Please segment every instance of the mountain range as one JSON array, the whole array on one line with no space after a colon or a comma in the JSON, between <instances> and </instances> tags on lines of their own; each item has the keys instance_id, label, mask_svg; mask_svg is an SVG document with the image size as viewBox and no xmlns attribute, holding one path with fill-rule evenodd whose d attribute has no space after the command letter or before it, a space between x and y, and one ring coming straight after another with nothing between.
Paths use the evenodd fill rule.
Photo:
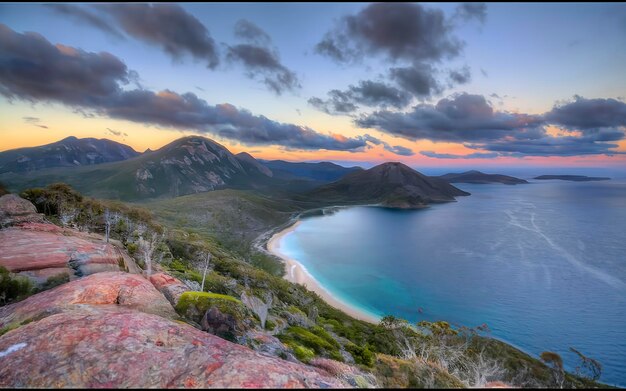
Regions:
<instances>
[{"instance_id":1,"label":"mountain range","mask_svg":"<svg viewBox=\"0 0 626 391\"><path fill-rule=\"evenodd\" d=\"M46 168L61 167L74 167L126 160L141 155L131 147L106 139L85 138L81 139L71 136L57 142L41 146L15 149L0 153L0 173L10 172L17 173L29 172Z\"/></svg>"},{"instance_id":2,"label":"mountain range","mask_svg":"<svg viewBox=\"0 0 626 391\"><path fill-rule=\"evenodd\" d=\"M67 138L56 143L43 146L0 152L0 179L10 190L19 191L27 188L44 186L56 182L66 182L81 192L95 197L133 201L168 198L222 189L254 190L267 194L282 194L297 195L297 199L327 204L344 204L367 203L403 208L422 207L432 202L453 201L455 196L469 195L440 178L426 176L401 163L385 163L367 170L357 167L344 167L328 162L317 163L258 160L246 152L234 154L218 143L205 137L191 136L178 139L154 151L148 150L141 154L129 147L109 140Z\"/></svg>"}]
</instances>

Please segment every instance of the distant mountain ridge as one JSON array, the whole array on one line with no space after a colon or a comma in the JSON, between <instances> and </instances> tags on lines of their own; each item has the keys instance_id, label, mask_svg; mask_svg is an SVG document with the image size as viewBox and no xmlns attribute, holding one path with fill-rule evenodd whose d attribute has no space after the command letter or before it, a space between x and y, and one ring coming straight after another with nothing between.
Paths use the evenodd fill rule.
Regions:
<instances>
[{"instance_id":1,"label":"distant mountain ridge","mask_svg":"<svg viewBox=\"0 0 626 391\"><path fill-rule=\"evenodd\" d=\"M273 171L275 177L288 180L293 179L308 179L318 181L329 182L337 180L349 173L362 170L362 168L357 166L351 167L345 167L329 162L312 163L306 162L289 162L281 160L261 160L261 163Z\"/></svg>"},{"instance_id":2,"label":"distant mountain ridge","mask_svg":"<svg viewBox=\"0 0 626 391\"><path fill-rule=\"evenodd\" d=\"M510 176L498 174L488 174L475 170L471 170L461 173L450 173L437 177L451 183L470 183L475 184L496 183L500 183L509 185L522 184L527 184L528 182L522 179Z\"/></svg>"},{"instance_id":3,"label":"distant mountain ridge","mask_svg":"<svg viewBox=\"0 0 626 391\"><path fill-rule=\"evenodd\" d=\"M581 175L542 175L534 178L534 179L539 180L555 180L578 181L596 181L609 180L612 178L606 177L592 177Z\"/></svg>"},{"instance_id":4,"label":"distant mountain ridge","mask_svg":"<svg viewBox=\"0 0 626 391\"><path fill-rule=\"evenodd\" d=\"M362 204L377 204L390 207L407 209L424 207L430 203L454 201L456 196L465 196L470 194L457 188L441 179L426 176L399 162L381 164L367 170L356 171L345 176L339 180L323 186L310 192L306 195L314 199L322 199L328 202Z\"/></svg>"},{"instance_id":5,"label":"distant mountain ridge","mask_svg":"<svg viewBox=\"0 0 626 391\"><path fill-rule=\"evenodd\" d=\"M0 173L10 172L19 173L29 172L46 168L61 167L73 167L100 164L125 160L141 155L131 147L108 139L84 138L80 139L71 136L57 142L41 146L16 149L0 152Z\"/></svg>"},{"instance_id":6,"label":"distant mountain ridge","mask_svg":"<svg viewBox=\"0 0 626 391\"><path fill-rule=\"evenodd\" d=\"M24 176L14 170L0 173L0 179L10 188L16 191L31 187L40 187L56 182L65 182L86 194L103 198L120 199L130 201L158 198L166 198L226 188L266 190L272 192L280 191L289 193L306 191L342 176L346 173L358 168L347 168L331 163L297 163L279 162L281 169L277 169L277 174L267 165L245 152L234 155L226 148L213 140L199 136L188 136L176 140L154 151L148 150L142 154L135 152L132 157L121 156L119 161L88 165L69 165L46 167L30 171L28 176ZM78 139L71 137L54 144L61 144L68 141L79 143L89 139Z\"/></svg>"}]
</instances>

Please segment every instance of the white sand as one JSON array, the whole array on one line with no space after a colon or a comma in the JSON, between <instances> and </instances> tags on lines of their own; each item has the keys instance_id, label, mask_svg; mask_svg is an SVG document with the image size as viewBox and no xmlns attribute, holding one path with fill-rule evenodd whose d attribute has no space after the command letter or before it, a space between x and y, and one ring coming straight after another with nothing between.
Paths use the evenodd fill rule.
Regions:
<instances>
[{"instance_id":1,"label":"white sand","mask_svg":"<svg viewBox=\"0 0 626 391\"><path fill-rule=\"evenodd\" d=\"M282 237L296 229L300 222L299 221L284 230L276 234L268 241L267 246L268 251L284 260L286 267L286 274L284 278L291 282L303 285L308 289L318 294L325 302L334 307L357 319L376 324L380 321L378 318L359 309L349 305L342 301L336 298L331 294L316 280L309 274L305 267L295 260L288 257L280 251L280 242Z\"/></svg>"}]
</instances>

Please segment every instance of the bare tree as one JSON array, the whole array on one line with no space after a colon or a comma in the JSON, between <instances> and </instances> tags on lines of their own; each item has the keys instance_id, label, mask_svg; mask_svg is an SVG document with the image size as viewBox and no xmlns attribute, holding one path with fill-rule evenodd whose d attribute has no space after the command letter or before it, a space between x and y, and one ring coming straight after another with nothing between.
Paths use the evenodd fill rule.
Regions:
<instances>
[{"instance_id":1,"label":"bare tree","mask_svg":"<svg viewBox=\"0 0 626 391\"><path fill-rule=\"evenodd\" d=\"M111 216L110 212L108 208L106 208L104 213L105 227L105 232L106 242L109 243L110 230L111 226Z\"/></svg>"},{"instance_id":2,"label":"bare tree","mask_svg":"<svg viewBox=\"0 0 626 391\"><path fill-rule=\"evenodd\" d=\"M63 226L66 227L71 223L73 222L77 215L77 211L76 208L70 206L65 204L61 204L58 208L59 218Z\"/></svg>"},{"instance_id":3,"label":"bare tree","mask_svg":"<svg viewBox=\"0 0 626 391\"><path fill-rule=\"evenodd\" d=\"M156 250L161 239L157 233L153 232L149 240L144 239L144 235L142 234L139 236L138 245L140 251L143 257L144 263L146 267L147 276L149 277L152 272L152 262L155 250Z\"/></svg>"},{"instance_id":4,"label":"bare tree","mask_svg":"<svg viewBox=\"0 0 626 391\"><path fill-rule=\"evenodd\" d=\"M207 251L205 265L202 282L201 287L201 291L204 291L204 287L206 276L207 271L209 267L211 258L211 254L208 252Z\"/></svg>"},{"instance_id":5,"label":"bare tree","mask_svg":"<svg viewBox=\"0 0 626 391\"><path fill-rule=\"evenodd\" d=\"M273 300L273 296L270 292L266 292L264 301L254 295L248 296L244 290L241 295L241 301L258 316L261 322L261 326L264 330L269 309L271 308Z\"/></svg>"},{"instance_id":6,"label":"bare tree","mask_svg":"<svg viewBox=\"0 0 626 391\"><path fill-rule=\"evenodd\" d=\"M570 347L570 351L571 351L578 355L582 363L576 367L576 375L587 378L594 381L598 380L600 378L602 371L602 366L599 361L588 357L583 354L579 351L572 347Z\"/></svg>"}]
</instances>

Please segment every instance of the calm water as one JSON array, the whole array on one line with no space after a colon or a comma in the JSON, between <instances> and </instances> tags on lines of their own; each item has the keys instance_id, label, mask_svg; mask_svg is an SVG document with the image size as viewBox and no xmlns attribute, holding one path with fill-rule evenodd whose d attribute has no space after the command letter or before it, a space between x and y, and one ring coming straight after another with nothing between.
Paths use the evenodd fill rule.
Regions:
<instances>
[{"instance_id":1,"label":"calm water","mask_svg":"<svg viewBox=\"0 0 626 391\"><path fill-rule=\"evenodd\" d=\"M361 309L379 316L391 314L410 320L445 320L458 325L476 326L487 322L493 336L508 342L535 356L546 350L559 352L570 370L577 364L577 357L567 349L571 346L604 364L603 381L626 386L626 181L621 181L583 182L547 181L515 186L459 184L460 188L473 193L468 197L458 197L459 202L436 205L425 210L401 211L371 207L355 207L341 210L332 215L304 219L297 229L282 239L281 251L302 263L313 276L333 294Z\"/></svg>"}]
</instances>

